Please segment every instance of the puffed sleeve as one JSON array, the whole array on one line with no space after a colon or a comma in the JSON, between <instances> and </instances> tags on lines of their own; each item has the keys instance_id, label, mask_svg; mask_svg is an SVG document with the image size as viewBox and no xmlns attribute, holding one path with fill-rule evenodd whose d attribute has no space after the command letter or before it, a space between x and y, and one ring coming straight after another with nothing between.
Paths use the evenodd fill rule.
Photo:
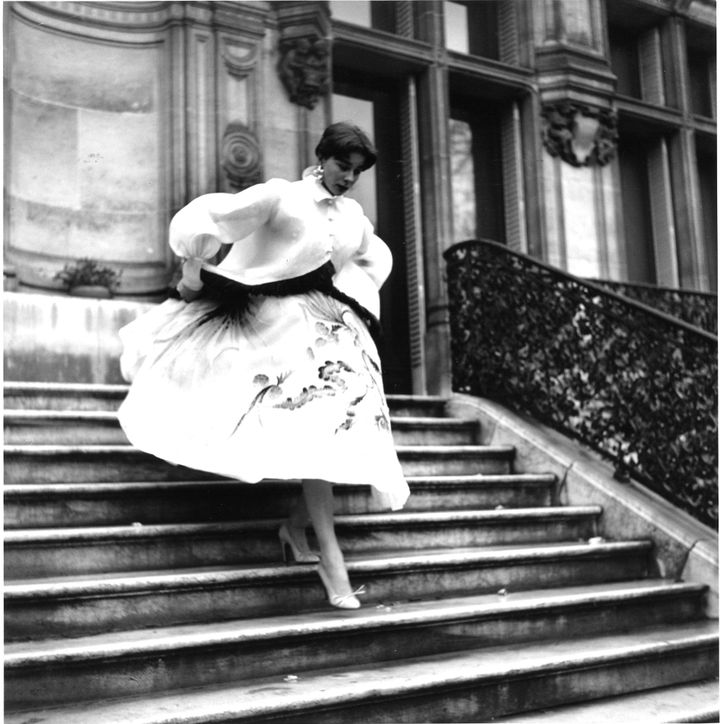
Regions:
<instances>
[{"instance_id":1,"label":"puffed sleeve","mask_svg":"<svg viewBox=\"0 0 720 724\"><path fill-rule=\"evenodd\" d=\"M279 179L273 179L267 182L253 186L236 194L222 193L211 193L196 198L175 214L170 224L169 243L173 251L184 259L182 285L198 291L202 286L200 271L203 262L213 257L223 244L232 244L246 237L270 219L279 200L283 185L287 183Z\"/></svg>"},{"instance_id":2,"label":"puffed sleeve","mask_svg":"<svg viewBox=\"0 0 720 724\"><path fill-rule=\"evenodd\" d=\"M382 287L391 272L393 263L392 254L386 243L374 233L374 228L368 218L364 217L363 241L355 257L355 262L374 282L378 290Z\"/></svg>"},{"instance_id":3,"label":"puffed sleeve","mask_svg":"<svg viewBox=\"0 0 720 724\"><path fill-rule=\"evenodd\" d=\"M363 238L359 249L337 274L334 281L336 287L353 298L374 315L379 318L380 314L380 304L379 291L391 272L393 260L391 252L387 245L375 234L371 222L363 216Z\"/></svg>"}]
</instances>

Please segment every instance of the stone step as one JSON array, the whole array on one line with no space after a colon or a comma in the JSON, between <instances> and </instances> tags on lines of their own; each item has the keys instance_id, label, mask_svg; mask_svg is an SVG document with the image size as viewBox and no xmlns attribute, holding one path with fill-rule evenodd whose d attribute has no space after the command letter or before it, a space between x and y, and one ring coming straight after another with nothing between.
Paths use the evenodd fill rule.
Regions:
<instances>
[{"instance_id":1,"label":"stone step","mask_svg":"<svg viewBox=\"0 0 720 724\"><path fill-rule=\"evenodd\" d=\"M254 519L286 516L291 505L302 493L298 482L278 482L249 485L230 480L159 482L26 484L4 486L5 530L29 528L111 525L128 525L134 522L152 524L235 520L240 510L246 517ZM407 478L412 493L402 512L437 510L467 510L548 506L553 502L556 479L555 475L510 474L503 475ZM361 514L373 511L369 486L335 486L335 505L337 514Z\"/></svg>"},{"instance_id":2,"label":"stone step","mask_svg":"<svg viewBox=\"0 0 720 724\"><path fill-rule=\"evenodd\" d=\"M110 527L40 529L6 531L4 535L4 567L6 580L144 570L266 563L279 563L282 559L278 536L281 518L213 523L114 526ZM335 521L338 538L344 553L358 555L431 549L589 540L597 535L597 520L602 512L599 506L482 511L452 511L409 513L388 513L359 516L337 516Z\"/></svg>"},{"instance_id":3,"label":"stone step","mask_svg":"<svg viewBox=\"0 0 720 724\"><path fill-rule=\"evenodd\" d=\"M59 445L120 445L129 443L119 424L116 411L88 411L22 410L6 410L4 414L4 441L6 445L50 444ZM395 442L400 445L468 445L478 443L478 425L474 421L448 418L399 416L390 419Z\"/></svg>"},{"instance_id":4,"label":"stone step","mask_svg":"<svg viewBox=\"0 0 720 724\"><path fill-rule=\"evenodd\" d=\"M4 470L5 482L10 484L29 483L55 483L67 480L82 482L91 480L104 482L219 479L215 475L172 465L128 445L96 445L74 446L52 445L6 445L4 451ZM437 446L398 446L397 451L405 475L412 476L487 474L504 474L511 473L515 450L512 446L441 445Z\"/></svg>"},{"instance_id":5,"label":"stone step","mask_svg":"<svg viewBox=\"0 0 720 724\"><path fill-rule=\"evenodd\" d=\"M494 721L510 724L576 724L580 722L587 724L597 724L615 722L631 722L635 724L661 724L701 722L720 722L720 707L718 703L718 679L714 678L701 681L668 686L635 693L599 699L592 701L502 717Z\"/></svg>"},{"instance_id":6,"label":"stone step","mask_svg":"<svg viewBox=\"0 0 720 724\"><path fill-rule=\"evenodd\" d=\"M4 410L37 410L112 411L117 410L127 393L129 385L120 385L67 383L18 382L9 381L4 383ZM433 396L397 395L387 395L388 404L393 415L419 417L443 417L445 413L446 398Z\"/></svg>"},{"instance_id":7,"label":"stone step","mask_svg":"<svg viewBox=\"0 0 720 724\"><path fill-rule=\"evenodd\" d=\"M75 410L116 410L127 394L128 385L74 383L28 382L6 381L3 385L4 409Z\"/></svg>"},{"instance_id":8,"label":"stone step","mask_svg":"<svg viewBox=\"0 0 720 724\"><path fill-rule=\"evenodd\" d=\"M704 587L658 580L564 589L537 590L500 597L494 594L382 607L367 607L351 614L334 609L304 615L168 627L79 638L7 644L5 651L5 703L8 708L125 696L272 676L280 677L321 668L412 658L466 649L614 632L660 625L672 626L701 618Z\"/></svg>"},{"instance_id":9,"label":"stone step","mask_svg":"<svg viewBox=\"0 0 720 724\"><path fill-rule=\"evenodd\" d=\"M72 636L156 626L296 613L327 607L325 595L314 565L265 566L211 567L166 571L156 571L6 582L5 589L5 635L9 640ZM429 548L411 554L347 556L347 566L353 584L367 586L366 602L371 605L505 591L514 592L536 588L588 585L648 578L652 543L645 541L577 543L505 546L440 551Z\"/></svg>"},{"instance_id":10,"label":"stone step","mask_svg":"<svg viewBox=\"0 0 720 724\"><path fill-rule=\"evenodd\" d=\"M316 671L299 670L294 677L275 676L118 700L110 700L6 715L6 724L40 721L44 724L127 724L168 724L172 723L263 721L327 724L439 721L489 721L500 716L528 710L710 678L716 674L718 663L717 623L701 621L669 627L652 627L626 633L575 637L553 641L514 643L380 663L359 664Z\"/></svg>"}]
</instances>

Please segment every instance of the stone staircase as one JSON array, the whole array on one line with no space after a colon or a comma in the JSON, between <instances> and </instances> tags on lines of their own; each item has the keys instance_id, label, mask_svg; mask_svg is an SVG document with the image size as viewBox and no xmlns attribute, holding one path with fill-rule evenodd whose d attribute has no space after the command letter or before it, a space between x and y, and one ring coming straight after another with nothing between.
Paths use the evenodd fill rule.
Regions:
<instances>
[{"instance_id":1,"label":"stone staircase","mask_svg":"<svg viewBox=\"0 0 720 724\"><path fill-rule=\"evenodd\" d=\"M650 541L611 541L603 539L601 508L556 506L556 480L551 474L513 474L514 449L506 446L479 446L476 423L444 417L444 399L391 397L393 429L412 495L403 512L373 512L367 487L336 487L337 528L353 583L368 587L360 611L333 610L326 602L314 565L283 566L276 531L299 487L296 483L250 486L167 464L128 447L114 413L125 392L124 386L5 383L5 724L176 724L260 721L317 723L469 721L717 721L717 622L704 619L704 586L659 578Z\"/></svg>"}]
</instances>

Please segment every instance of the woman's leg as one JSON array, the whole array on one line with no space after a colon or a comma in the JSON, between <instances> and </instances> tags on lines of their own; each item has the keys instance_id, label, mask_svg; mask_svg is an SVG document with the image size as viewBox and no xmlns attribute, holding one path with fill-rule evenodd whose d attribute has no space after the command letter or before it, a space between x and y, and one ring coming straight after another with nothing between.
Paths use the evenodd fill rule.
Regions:
<instances>
[{"instance_id":1,"label":"woman's leg","mask_svg":"<svg viewBox=\"0 0 720 724\"><path fill-rule=\"evenodd\" d=\"M297 499L290 509L287 521L281 525L279 535L285 556L285 546L289 545L292 550L292 556L297 563L311 563L318 562L318 556L311 551L307 540L306 529L310 521L304 494Z\"/></svg>"},{"instance_id":2,"label":"woman's leg","mask_svg":"<svg viewBox=\"0 0 720 724\"><path fill-rule=\"evenodd\" d=\"M342 552L336 537L334 522L334 501L332 484L326 481L316 480L304 480L303 485L303 491L307 509L319 544L321 555L320 565L323 569L333 589L332 593L342 597L351 595L352 591Z\"/></svg>"}]
</instances>

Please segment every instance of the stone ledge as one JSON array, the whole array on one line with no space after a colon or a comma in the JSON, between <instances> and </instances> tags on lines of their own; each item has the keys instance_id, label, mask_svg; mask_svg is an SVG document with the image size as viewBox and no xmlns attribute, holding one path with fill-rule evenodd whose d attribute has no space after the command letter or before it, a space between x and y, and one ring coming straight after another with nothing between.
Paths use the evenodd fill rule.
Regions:
<instances>
[{"instance_id":1,"label":"stone ledge","mask_svg":"<svg viewBox=\"0 0 720 724\"><path fill-rule=\"evenodd\" d=\"M612 467L597 455L580 444L529 417L521 416L492 401L456 393L448 401L448 413L456 417L478 420L481 426L481 443L497 445L514 445L517 449L515 472L550 472L556 474L560 482L558 503L573 505L602 505L601 529L607 537L618 540L648 539L654 542L657 573L664 577L709 585L707 616L718 618L718 533L702 524L655 493L637 483L620 483L614 479Z\"/></svg>"},{"instance_id":2,"label":"stone ledge","mask_svg":"<svg viewBox=\"0 0 720 724\"><path fill-rule=\"evenodd\" d=\"M117 330L154 305L148 303L113 299L107 300L79 298L62 295L50 295L7 291L4 295L4 379L24 381L114 383L123 382L119 364L121 345Z\"/></svg>"}]
</instances>

